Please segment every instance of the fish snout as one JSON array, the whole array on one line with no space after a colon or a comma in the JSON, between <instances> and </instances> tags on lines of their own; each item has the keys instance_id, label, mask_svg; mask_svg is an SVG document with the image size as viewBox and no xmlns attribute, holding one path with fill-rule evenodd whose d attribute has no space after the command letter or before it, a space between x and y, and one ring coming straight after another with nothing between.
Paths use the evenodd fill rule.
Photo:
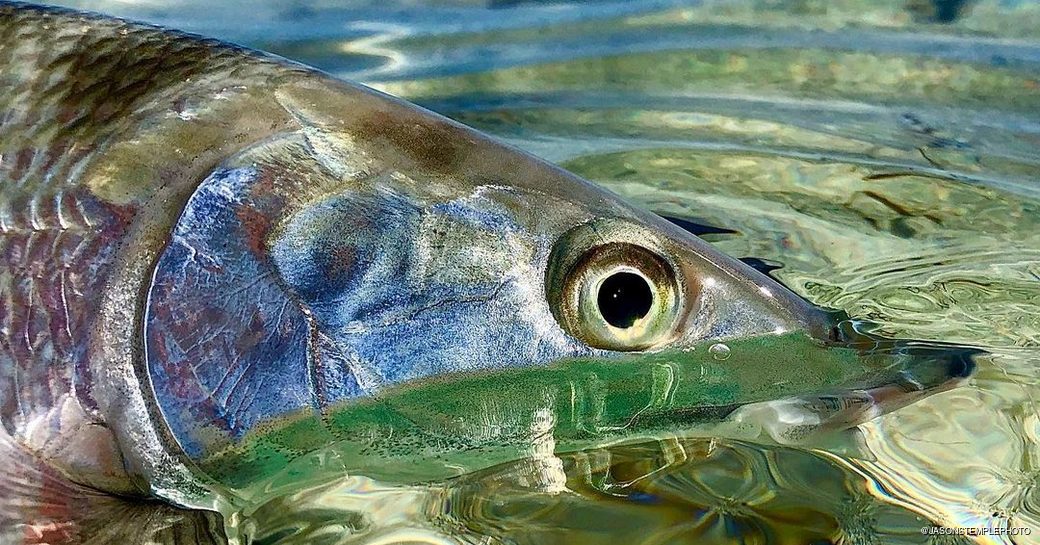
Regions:
<instances>
[{"instance_id":1,"label":"fish snout","mask_svg":"<svg viewBox=\"0 0 1040 545\"><path fill-rule=\"evenodd\" d=\"M782 445L805 443L822 434L851 428L931 396L951 389L962 384L973 375L978 365L975 359L987 353L977 348L941 343L882 338L860 330L871 325L851 320L844 320L833 328L838 337L828 343L831 353L851 353L859 369L851 379L822 390L741 406L731 417L734 422L756 426Z\"/></svg>"},{"instance_id":2,"label":"fish snout","mask_svg":"<svg viewBox=\"0 0 1040 545\"><path fill-rule=\"evenodd\" d=\"M835 337L834 326L847 316L815 307L772 278L724 254L702 240L655 216L639 221L623 218L599 218L576 226L558 238L550 254L545 281L547 297L554 316L565 331L591 347L621 352L650 351L671 348L688 348L704 343L801 332L824 343Z\"/></svg>"},{"instance_id":3,"label":"fish snout","mask_svg":"<svg viewBox=\"0 0 1040 545\"><path fill-rule=\"evenodd\" d=\"M753 337L784 335L800 332L820 342L830 342L838 336L836 326L849 317L844 312L825 309L815 306L774 279L738 260L717 251L705 242L695 237L687 237L681 243L673 246L671 252L680 264L687 288L687 298L691 303L676 344L683 346L693 346L706 342L715 342Z\"/></svg>"}]
</instances>

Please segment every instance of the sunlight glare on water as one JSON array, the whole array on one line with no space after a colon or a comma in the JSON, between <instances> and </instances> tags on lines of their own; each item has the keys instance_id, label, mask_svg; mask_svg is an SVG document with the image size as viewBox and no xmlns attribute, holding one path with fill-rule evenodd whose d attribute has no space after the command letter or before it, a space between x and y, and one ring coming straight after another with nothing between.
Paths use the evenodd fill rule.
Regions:
<instances>
[{"instance_id":1,"label":"sunlight glare on water","mask_svg":"<svg viewBox=\"0 0 1040 545\"><path fill-rule=\"evenodd\" d=\"M706 439L662 438L657 442L524 460L427 487L393 488L358 477L293 490L228 519L260 543L517 543L705 543L736 533L755 543L940 543L919 533L923 525L1030 528L1032 536L977 536L980 543L1039 543L1040 539L1040 118L1040 4L1028 1L982 0L619 2L466 1L349 3L314 0L257 6L249 2L82 2L76 5L200 32L262 48L398 95L505 139L664 214L733 231L705 237L728 253L780 265L772 274L809 300L873 322L888 336L968 344L986 349L972 382L866 424L840 448L811 450ZM711 352L718 358L740 357L719 344Z\"/></svg>"}]
</instances>

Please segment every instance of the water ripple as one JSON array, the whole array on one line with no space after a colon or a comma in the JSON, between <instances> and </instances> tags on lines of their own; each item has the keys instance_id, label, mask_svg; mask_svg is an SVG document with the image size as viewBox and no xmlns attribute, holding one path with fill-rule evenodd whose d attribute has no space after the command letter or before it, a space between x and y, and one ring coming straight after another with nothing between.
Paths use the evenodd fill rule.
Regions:
<instances>
[{"instance_id":1,"label":"water ripple","mask_svg":"<svg viewBox=\"0 0 1040 545\"><path fill-rule=\"evenodd\" d=\"M551 2L442 0L240 2L73 0L65 2L259 46L414 100L548 158L659 213L727 229L705 237L730 254L783 264L771 273L812 301L873 322L886 334L969 344L987 349L970 384L901 409L815 451L743 443L675 438L508 464L450 482L392 489L357 477L272 492L251 512L232 515L228 526L267 545L302 543L704 543L738 536L755 543L921 543L920 527L935 523L966 527L1007 525L1040 530L1040 128L1040 3L1025 1L934 2L919 0L792 2L757 0ZM550 486L536 478L550 462L558 478ZM1011 537L988 539L990 543L1026 543Z\"/></svg>"}]
</instances>

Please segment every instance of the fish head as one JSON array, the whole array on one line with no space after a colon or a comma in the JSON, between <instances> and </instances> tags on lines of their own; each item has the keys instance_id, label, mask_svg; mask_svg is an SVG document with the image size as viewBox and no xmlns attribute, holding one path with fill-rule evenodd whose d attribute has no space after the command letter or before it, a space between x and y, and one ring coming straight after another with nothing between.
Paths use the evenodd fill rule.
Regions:
<instances>
[{"instance_id":1,"label":"fish head","mask_svg":"<svg viewBox=\"0 0 1040 545\"><path fill-rule=\"evenodd\" d=\"M773 279L724 254L684 230L583 179L451 121L392 98L337 82L307 80L285 85L273 94L296 122L291 129L242 150L215 167L186 202L152 276L145 318L145 360L157 407L178 447L214 479L237 488L258 482L311 452L332 448L353 469L390 479L429 480L543 450L585 448L594 440L721 421L745 406L744 420L771 419L780 409L756 404L797 398L802 420L818 418L814 425L854 425L883 406L892 407L945 387L966 375L962 357L934 351L924 356L893 346L883 349L841 328L835 314L812 306Z\"/></svg>"},{"instance_id":2,"label":"fish head","mask_svg":"<svg viewBox=\"0 0 1040 545\"><path fill-rule=\"evenodd\" d=\"M354 284L322 294L318 303L332 328L350 321L357 328L369 327L352 309L322 307L324 301L376 301L392 296L397 303L385 307L418 338L451 340L444 345L465 346L467 341L506 348L484 354L468 345L465 356L442 366L426 363L409 378L467 367L489 369L539 364L598 351L619 353L694 346L709 341L798 331L825 339L834 325L831 314L812 306L769 277L724 254L690 233L579 177L455 123L386 96L364 95L367 107L345 121L341 109L329 94L307 95L298 93L283 101L309 129L310 151L327 171L355 179L351 187L320 192L308 207L292 212L271 248L287 285L313 293L305 284L335 268L351 278L366 274L367 285ZM313 226L323 222L331 233L350 231L394 261L393 266L337 268L332 255L357 254L358 241L338 235L315 237ZM303 247L308 255L324 257L301 275L298 255ZM400 344L387 350L400 354Z\"/></svg>"}]
</instances>

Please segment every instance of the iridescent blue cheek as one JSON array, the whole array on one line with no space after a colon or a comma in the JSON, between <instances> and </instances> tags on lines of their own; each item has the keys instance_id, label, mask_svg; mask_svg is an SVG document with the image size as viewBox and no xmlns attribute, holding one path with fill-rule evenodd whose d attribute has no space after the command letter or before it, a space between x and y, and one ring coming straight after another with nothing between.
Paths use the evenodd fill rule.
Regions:
<instances>
[{"instance_id":1,"label":"iridescent blue cheek","mask_svg":"<svg viewBox=\"0 0 1040 545\"><path fill-rule=\"evenodd\" d=\"M156 400L172 432L189 456L198 457L239 439L269 417L320 409L321 397L337 399L360 395L356 379L341 366L316 365L324 360L313 357L316 345L304 311L286 292L266 253L264 239L284 205L283 198L268 194L253 194L261 173L251 169L219 170L203 182L188 202L155 271L147 305L146 324L146 361Z\"/></svg>"},{"instance_id":2,"label":"iridescent blue cheek","mask_svg":"<svg viewBox=\"0 0 1040 545\"><path fill-rule=\"evenodd\" d=\"M323 415L334 404L374 394L389 385L464 371L537 365L588 352L559 329L545 301L542 268L548 242L531 237L491 200L474 196L433 204L399 194L378 183L363 191L321 197L286 216L288 198L274 193L264 171L250 168L217 171L201 184L187 204L154 273L146 314L146 362L157 402L171 430L189 456L199 458L240 442L246 434L277 418Z\"/></svg>"},{"instance_id":3,"label":"iridescent blue cheek","mask_svg":"<svg viewBox=\"0 0 1040 545\"><path fill-rule=\"evenodd\" d=\"M333 196L293 216L272 247L272 255L285 281L309 310L319 330L350 360L363 387L370 390L407 381L465 371L494 369L539 364L583 352L581 347L558 329L545 301L542 264L547 249L491 201L476 196L423 206L387 190L370 194Z\"/></svg>"}]
</instances>

